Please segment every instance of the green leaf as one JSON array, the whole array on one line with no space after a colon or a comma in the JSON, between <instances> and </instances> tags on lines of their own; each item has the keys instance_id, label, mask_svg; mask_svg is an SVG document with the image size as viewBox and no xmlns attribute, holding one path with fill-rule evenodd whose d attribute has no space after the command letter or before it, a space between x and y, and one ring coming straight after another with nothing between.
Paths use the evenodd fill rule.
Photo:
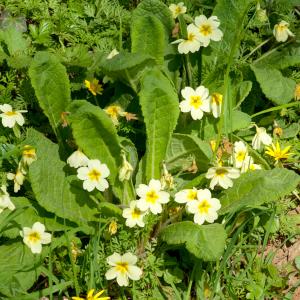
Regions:
<instances>
[{"instance_id":1,"label":"green leaf","mask_svg":"<svg viewBox=\"0 0 300 300\"><path fill-rule=\"evenodd\" d=\"M77 180L77 176L68 176L64 171L67 167L66 163L60 160L58 145L53 143L42 135L42 134L32 129L29 129L28 134L27 143L35 147L37 154L37 160L29 166L29 177L33 191L39 204L48 211L53 213L62 218L65 218L81 225L89 225L88 222L97 220L95 214L98 212L96 203L90 198L89 193L83 190L81 181Z\"/></svg>"},{"instance_id":2,"label":"green leaf","mask_svg":"<svg viewBox=\"0 0 300 300\"><path fill-rule=\"evenodd\" d=\"M38 52L35 56L32 65L30 66L29 73L32 85L35 91L39 104L48 118L54 132L57 132L57 128L61 121L61 113L66 111L67 106L71 102L70 93L70 86L68 76L65 68L54 55L47 52Z\"/></svg>"},{"instance_id":3,"label":"green leaf","mask_svg":"<svg viewBox=\"0 0 300 300\"><path fill-rule=\"evenodd\" d=\"M107 164L110 171L110 175L108 178L111 184L114 185L117 177L119 168L121 164L121 147L119 143L119 139L114 125L111 120L103 110L84 100L76 100L67 108L70 113L68 118L72 129L73 135L78 146L90 159L98 159L103 163Z\"/></svg>"},{"instance_id":4,"label":"green leaf","mask_svg":"<svg viewBox=\"0 0 300 300\"><path fill-rule=\"evenodd\" d=\"M233 187L223 192L223 194L220 200L222 206L219 214L232 213L247 207L256 207L265 203L277 201L279 198L289 194L296 188L300 181L300 176L294 172L286 169L276 168L272 170L258 170L245 173L241 175L238 179L234 180L234 183Z\"/></svg>"},{"instance_id":5,"label":"green leaf","mask_svg":"<svg viewBox=\"0 0 300 300\"><path fill-rule=\"evenodd\" d=\"M155 58L158 64L163 64L164 60L165 40L164 32L164 28L161 22L156 17L149 15L151 16L146 16L135 18L132 24L131 31L131 39L132 43L131 50L134 53L142 53L151 56Z\"/></svg>"},{"instance_id":6,"label":"green leaf","mask_svg":"<svg viewBox=\"0 0 300 300\"><path fill-rule=\"evenodd\" d=\"M99 65L105 74L114 79L120 80L129 85L137 92L137 86L138 82L143 70L147 67L152 66L156 64L155 59L151 56L147 55L143 53L130 53L122 52L115 56L111 59L107 59L106 57L102 57L100 61Z\"/></svg>"},{"instance_id":7,"label":"green leaf","mask_svg":"<svg viewBox=\"0 0 300 300\"><path fill-rule=\"evenodd\" d=\"M172 133L175 128L179 114L179 106L177 94L170 80L158 69L149 69L143 76L141 80L141 89L139 95L140 99L140 103L146 126L147 139L146 146L146 169L144 174L148 182L152 178L160 179L161 164L165 158L169 142L170 142Z\"/></svg>"},{"instance_id":8,"label":"green leaf","mask_svg":"<svg viewBox=\"0 0 300 300\"><path fill-rule=\"evenodd\" d=\"M236 110L235 109L232 113L232 127L230 131L229 129L229 132L233 132L238 130L246 128L250 125L251 121L251 117L247 114L243 112Z\"/></svg>"},{"instance_id":9,"label":"green leaf","mask_svg":"<svg viewBox=\"0 0 300 300\"><path fill-rule=\"evenodd\" d=\"M0 32L0 40L2 40L6 45L10 56L13 56L18 55L23 52L25 52L29 45L28 41L24 38L23 37L22 32L13 27L10 27Z\"/></svg>"},{"instance_id":10,"label":"green leaf","mask_svg":"<svg viewBox=\"0 0 300 300\"><path fill-rule=\"evenodd\" d=\"M168 170L173 171L179 171L183 169L191 166L193 158L195 160L199 171L207 171L209 163L212 157L212 152L210 147L208 143L199 139L198 137L191 135L183 134L173 134L172 138L167 150L166 158L166 162Z\"/></svg>"},{"instance_id":11,"label":"green leaf","mask_svg":"<svg viewBox=\"0 0 300 300\"><path fill-rule=\"evenodd\" d=\"M251 68L255 74L256 78L259 83L264 94L271 100L276 104L280 105L288 103L294 96L294 92L296 85L295 81L289 78L284 77L281 72L274 68L269 66L267 67L259 67L252 65Z\"/></svg>"},{"instance_id":12,"label":"green leaf","mask_svg":"<svg viewBox=\"0 0 300 300\"><path fill-rule=\"evenodd\" d=\"M225 247L226 233L224 227L220 224L202 225L198 225L190 221L183 221L185 222L176 223L168 226L161 231L160 238L169 245L176 246L180 246L184 245L187 250L196 257L205 261L215 261L219 259L223 253Z\"/></svg>"},{"instance_id":13,"label":"green leaf","mask_svg":"<svg viewBox=\"0 0 300 300\"><path fill-rule=\"evenodd\" d=\"M170 10L167 5L158 0L143 0L137 7L134 11L133 14L133 19L138 18L136 17L152 16L158 18L164 25L168 34L170 34L175 24Z\"/></svg>"}]
</instances>

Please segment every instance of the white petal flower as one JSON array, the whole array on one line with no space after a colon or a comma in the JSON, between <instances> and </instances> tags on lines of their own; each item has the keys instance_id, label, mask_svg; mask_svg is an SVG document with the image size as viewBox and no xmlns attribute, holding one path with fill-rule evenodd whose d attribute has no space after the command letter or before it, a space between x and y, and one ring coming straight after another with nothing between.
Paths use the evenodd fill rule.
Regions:
<instances>
[{"instance_id":1,"label":"white petal flower","mask_svg":"<svg viewBox=\"0 0 300 300\"><path fill-rule=\"evenodd\" d=\"M195 91L193 88L189 87L185 87L181 92L182 95L185 100L181 101L179 105L182 112L191 112L191 115L194 120L198 120L202 119L203 115L203 112L210 112L210 103L209 90L203 86L198 86Z\"/></svg>"},{"instance_id":2,"label":"white petal flower","mask_svg":"<svg viewBox=\"0 0 300 300\"><path fill-rule=\"evenodd\" d=\"M88 162L88 166L86 167L80 167L77 171L77 177L82 180L84 181L83 184L83 188L89 192L95 189L95 188L99 190L99 191L103 191L108 188L109 185L107 180L105 178L109 176L110 172L106 164L100 164L102 163L98 160L89 160Z\"/></svg>"},{"instance_id":3,"label":"white petal flower","mask_svg":"<svg viewBox=\"0 0 300 300\"><path fill-rule=\"evenodd\" d=\"M79 149L75 151L68 157L67 162L71 167L75 168L84 167L88 165L89 160L87 156L82 152Z\"/></svg>"},{"instance_id":4,"label":"white petal flower","mask_svg":"<svg viewBox=\"0 0 300 300\"><path fill-rule=\"evenodd\" d=\"M119 54L119 53L120 52L115 49L114 49L108 54L107 59L111 59L115 56Z\"/></svg>"},{"instance_id":5,"label":"white petal flower","mask_svg":"<svg viewBox=\"0 0 300 300\"><path fill-rule=\"evenodd\" d=\"M129 208L124 209L122 215L126 220L125 225L131 228L137 225L140 227L144 227L145 225L143 218L146 214L146 212L142 212L138 207L137 209L137 201L131 201L129 205Z\"/></svg>"},{"instance_id":6,"label":"white petal flower","mask_svg":"<svg viewBox=\"0 0 300 300\"><path fill-rule=\"evenodd\" d=\"M199 40L200 34L199 36L199 32L197 28L194 24L189 24L187 27L187 39L180 39L173 42L172 44L176 44L179 43L178 48L178 52L182 54L186 54L190 52L193 53L194 53L200 49L201 44Z\"/></svg>"},{"instance_id":7,"label":"white petal flower","mask_svg":"<svg viewBox=\"0 0 300 300\"><path fill-rule=\"evenodd\" d=\"M137 195L141 198L137 201L137 206L141 211L145 211L149 209L153 214L157 214L161 213L162 209L162 204L169 202L169 197L170 197L169 193L165 192L166 191L161 191L161 184L159 180L151 179L148 186L144 184L140 184L136 191Z\"/></svg>"},{"instance_id":8,"label":"white petal flower","mask_svg":"<svg viewBox=\"0 0 300 300\"><path fill-rule=\"evenodd\" d=\"M285 42L288 38L289 36L293 37L295 35L288 29L289 25L290 24L285 21L281 21L280 23L275 25L273 30L273 34L278 42Z\"/></svg>"},{"instance_id":9,"label":"white petal flower","mask_svg":"<svg viewBox=\"0 0 300 300\"><path fill-rule=\"evenodd\" d=\"M35 222L32 228L26 227L24 227L20 233L20 234L23 238L23 242L31 249L32 253L41 253L42 249L42 244L49 244L51 241L51 234L46 232L45 231L45 227L42 223L38 222Z\"/></svg>"},{"instance_id":10,"label":"white petal flower","mask_svg":"<svg viewBox=\"0 0 300 300\"><path fill-rule=\"evenodd\" d=\"M172 13L173 18L176 19L180 13L181 14L182 14L186 13L187 9L184 5L184 3L182 2L180 2L176 4L171 4L169 7L169 8Z\"/></svg>"},{"instance_id":11,"label":"white petal flower","mask_svg":"<svg viewBox=\"0 0 300 300\"><path fill-rule=\"evenodd\" d=\"M13 180L14 182L14 192L17 193L20 189L23 184L25 178L24 174L26 174L24 170L21 169L23 168L18 168L15 174L13 173L8 173L7 175L7 179L9 180Z\"/></svg>"},{"instance_id":12,"label":"white petal flower","mask_svg":"<svg viewBox=\"0 0 300 300\"><path fill-rule=\"evenodd\" d=\"M195 24L198 29L199 35L200 33L200 39L199 39L203 46L205 47L209 46L210 40L216 41L220 41L222 39L223 35L222 31L218 28L220 24L220 22L216 16L211 16L211 17L207 19L207 17L203 15L201 15L195 18Z\"/></svg>"},{"instance_id":13,"label":"white petal flower","mask_svg":"<svg viewBox=\"0 0 300 300\"><path fill-rule=\"evenodd\" d=\"M231 179L234 179L239 177L241 172L237 169L229 167L213 167L209 169L206 175L206 178L211 179L210 185L210 189L214 189L215 186L218 185L226 189L233 186L233 183Z\"/></svg>"},{"instance_id":14,"label":"white petal flower","mask_svg":"<svg viewBox=\"0 0 300 300\"><path fill-rule=\"evenodd\" d=\"M128 286L129 282L129 279L134 280L139 280L142 274L142 270L138 267L135 265L137 261L137 257L131 253L130 252L126 253L123 255L121 255L115 252L110 256L107 259L107 263L113 268L111 268L106 272L105 276L107 280L111 280L116 278L119 286Z\"/></svg>"},{"instance_id":15,"label":"white petal flower","mask_svg":"<svg viewBox=\"0 0 300 300\"><path fill-rule=\"evenodd\" d=\"M195 188L191 189L185 189L175 194L175 202L180 203L188 203L194 200L197 200L197 189Z\"/></svg>"},{"instance_id":16,"label":"white petal flower","mask_svg":"<svg viewBox=\"0 0 300 300\"><path fill-rule=\"evenodd\" d=\"M198 190L197 195L198 200L196 200L192 201L187 204L187 209L190 213L194 214L194 222L200 225L204 223L206 221L210 223L213 223L218 217L217 212L221 207L220 201L219 200L215 198L211 198L211 192L207 189L200 190L202 189Z\"/></svg>"},{"instance_id":17,"label":"white petal flower","mask_svg":"<svg viewBox=\"0 0 300 300\"><path fill-rule=\"evenodd\" d=\"M254 164L253 158L249 156L248 156L243 163L241 170L241 173L244 173L250 170L251 171L262 169L263 168L259 165L257 164Z\"/></svg>"},{"instance_id":18,"label":"white petal flower","mask_svg":"<svg viewBox=\"0 0 300 300\"><path fill-rule=\"evenodd\" d=\"M242 167L245 160L249 157L248 154L248 150L246 145L241 141L238 141L234 143L234 164L236 168L240 168Z\"/></svg>"},{"instance_id":19,"label":"white petal flower","mask_svg":"<svg viewBox=\"0 0 300 300\"><path fill-rule=\"evenodd\" d=\"M211 106L211 110L213 114L214 117L216 118L220 117L221 113L223 99L223 95L219 93L213 93L210 98L211 100L210 104Z\"/></svg>"},{"instance_id":20,"label":"white petal flower","mask_svg":"<svg viewBox=\"0 0 300 300\"><path fill-rule=\"evenodd\" d=\"M252 145L253 149L258 150L260 150L262 146L263 145L267 145L267 146L271 145L272 141L272 137L268 134L266 133L266 129L262 127L257 127L255 124L256 128L256 133L252 141Z\"/></svg>"},{"instance_id":21,"label":"white petal flower","mask_svg":"<svg viewBox=\"0 0 300 300\"><path fill-rule=\"evenodd\" d=\"M6 189L6 186L2 185L0 188L0 213L3 212L4 209L8 208L10 210L14 210L15 208L15 206L10 199L10 197Z\"/></svg>"},{"instance_id":22,"label":"white petal flower","mask_svg":"<svg viewBox=\"0 0 300 300\"><path fill-rule=\"evenodd\" d=\"M2 111L2 114L1 112L0 116L2 119L2 125L5 127L13 128L14 127L16 123L21 126L23 126L25 122L24 118L21 113L23 113L28 112L24 110L18 111L14 111L11 106L12 105L6 104L2 104L4 105L0 105L0 111Z\"/></svg>"}]
</instances>

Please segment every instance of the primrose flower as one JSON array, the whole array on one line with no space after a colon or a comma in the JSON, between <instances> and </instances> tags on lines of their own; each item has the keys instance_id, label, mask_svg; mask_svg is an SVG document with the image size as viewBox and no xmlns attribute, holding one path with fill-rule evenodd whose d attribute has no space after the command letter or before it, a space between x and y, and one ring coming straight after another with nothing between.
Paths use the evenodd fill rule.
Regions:
<instances>
[{"instance_id":1,"label":"primrose flower","mask_svg":"<svg viewBox=\"0 0 300 300\"><path fill-rule=\"evenodd\" d=\"M119 54L119 53L120 52L115 49L113 49L108 55L106 59L111 59L115 56Z\"/></svg>"},{"instance_id":2,"label":"primrose flower","mask_svg":"<svg viewBox=\"0 0 300 300\"><path fill-rule=\"evenodd\" d=\"M178 47L178 52L182 54L186 54L190 52L193 53L199 50L201 45L199 39L200 37L199 32L197 28L194 24L189 24L187 27L187 39L179 39L171 43L174 44L179 44Z\"/></svg>"},{"instance_id":3,"label":"primrose flower","mask_svg":"<svg viewBox=\"0 0 300 300\"><path fill-rule=\"evenodd\" d=\"M68 165L69 163L69 166L75 168L84 167L88 165L89 160L87 156L81 151L79 149L75 151L68 157L67 162Z\"/></svg>"},{"instance_id":4,"label":"primrose flower","mask_svg":"<svg viewBox=\"0 0 300 300\"><path fill-rule=\"evenodd\" d=\"M111 105L107 107L104 110L111 119L115 126L119 124L118 118L121 116L124 116L124 112L122 108L120 106L116 105Z\"/></svg>"},{"instance_id":5,"label":"primrose flower","mask_svg":"<svg viewBox=\"0 0 300 300\"><path fill-rule=\"evenodd\" d=\"M91 81L85 80L84 82L87 89L95 96L98 94L102 94L103 89L101 84L99 84L99 80L95 79L94 79Z\"/></svg>"},{"instance_id":6,"label":"primrose flower","mask_svg":"<svg viewBox=\"0 0 300 300\"><path fill-rule=\"evenodd\" d=\"M125 223L126 225L127 226L131 228L137 225L140 227L144 227L145 225L143 219L147 212L144 212L140 210L137 206L137 201L131 201L129 205L129 208L124 209L123 212L122 216L127 219Z\"/></svg>"},{"instance_id":7,"label":"primrose flower","mask_svg":"<svg viewBox=\"0 0 300 300\"><path fill-rule=\"evenodd\" d=\"M259 165L254 163L253 158L249 156L244 160L244 162L241 168L241 173L244 173L250 170L251 171L262 169L263 168Z\"/></svg>"},{"instance_id":8,"label":"primrose flower","mask_svg":"<svg viewBox=\"0 0 300 300\"><path fill-rule=\"evenodd\" d=\"M271 146L272 147L266 147L267 151L265 151L266 154L273 157L277 163L279 160L286 159L292 154L290 153L288 153L291 147L292 146L288 146L283 149L282 150L278 141L276 141L276 146L273 142Z\"/></svg>"},{"instance_id":9,"label":"primrose flower","mask_svg":"<svg viewBox=\"0 0 300 300\"><path fill-rule=\"evenodd\" d=\"M126 180L129 181L133 172L133 168L131 164L127 161L125 153L123 151L122 156L123 162L122 166L119 171L119 180L122 182Z\"/></svg>"},{"instance_id":10,"label":"primrose flower","mask_svg":"<svg viewBox=\"0 0 300 300\"><path fill-rule=\"evenodd\" d=\"M209 223L213 223L218 217L217 211L221 208L221 205L219 200L211 197L211 192L207 189L201 189L197 191L197 200L192 201L187 204L187 208L188 212L194 214L194 222L200 225L202 224L206 221Z\"/></svg>"},{"instance_id":11,"label":"primrose flower","mask_svg":"<svg viewBox=\"0 0 300 300\"><path fill-rule=\"evenodd\" d=\"M266 129L262 127L257 127L255 124L256 129L256 133L252 141L252 146L254 150L260 150L262 145L270 145L272 142L272 137L268 134L266 133Z\"/></svg>"},{"instance_id":12,"label":"primrose flower","mask_svg":"<svg viewBox=\"0 0 300 300\"><path fill-rule=\"evenodd\" d=\"M98 160L89 160L88 163L87 167L80 167L77 171L77 177L80 179L84 181L83 184L83 189L84 189L90 192L96 188L100 191L103 191L108 188L109 185L107 180L105 178L109 176L110 172L106 164L100 164L102 163Z\"/></svg>"},{"instance_id":13,"label":"primrose flower","mask_svg":"<svg viewBox=\"0 0 300 300\"><path fill-rule=\"evenodd\" d=\"M0 213L2 213L4 209L8 208L10 211L15 210L15 206L10 199L10 197L6 189L6 186L2 185L0 188Z\"/></svg>"},{"instance_id":14,"label":"primrose flower","mask_svg":"<svg viewBox=\"0 0 300 300\"><path fill-rule=\"evenodd\" d=\"M210 189L212 189L213 190L216 185L218 185L225 189L226 189L233 186L233 184L232 179L236 179L240 176L240 172L238 169L229 167L225 167L219 166L221 167L213 167L209 169L206 175L206 178L211 179L210 185Z\"/></svg>"},{"instance_id":15,"label":"primrose flower","mask_svg":"<svg viewBox=\"0 0 300 300\"><path fill-rule=\"evenodd\" d=\"M0 116L2 119L2 125L5 127L13 128L14 127L16 123L21 126L23 126L25 122L24 118L22 114L28 112L25 110L21 110L17 111L13 110L11 105L7 104L2 104L4 105L0 105L0 111L2 111L2 114L1 112Z\"/></svg>"},{"instance_id":16,"label":"primrose flower","mask_svg":"<svg viewBox=\"0 0 300 300\"><path fill-rule=\"evenodd\" d=\"M25 178L24 173L24 171L20 168L19 167L16 171L16 173L8 173L7 175L7 179L9 180L13 180L14 182L14 192L17 193L20 189L23 184Z\"/></svg>"},{"instance_id":17,"label":"primrose flower","mask_svg":"<svg viewBox=\"0 0 300 300\"><path fill-rule=\"evenodd\" d=\"M243 165L245 161L248 157L248 152L247 147L242 141L238 141L234 143L234 163L236 168L241 168Z\"/></svg>"},{"instance_id":18,"label":"primrose flower","mask_svg":"<svg viewBox=\"0 0 300 300\"><path fill-rule=\"evenodd\" d=\"M223 95L219 93L213 93L210 98L211 101L210 102L211 110L214 117L216 118L220 117L221 113L222 104L223 100Z\"/></svg>"},{"instance_id":19,"label":"primrose flower","mask_svg":"<svg viewBox=\"0 0 300 300\"><path fill-rule=\"evenodd\" d=\"M171 4L169 7L169 8L172 13L173 18L175 19L177 18L179 14L183 14L186 13L187 9L184 5L184 3L182 2L177 3L179 4Z\"/></svg>"},{"instance_id":20,"label":"primrose flower","mask_svg":"<svg viewBox=\"0 0 300 300\"><path fill-rule=\"evenodd\" d=\"M195 18L195 24L198 30L200 37L199 39L201 43L204 47L208 46L210 42L210 40L216 41L220 41L222 39L223 35L222 31L218 28L220 24L220 22L217 16L211 16L211 17L207 19L207 17L203 15L201 15Z\"/></svg>"},{"instance_id":21,"label":"primrose flower","mask_svg":"<svg viewBox=\"0 0 300 300\"><path fill-rule=\"evenodd\" d=\"M25 145L22 152L22 160L24 164L28 166L37 159L36 153L35 149L31 146L29 145Z\"/></svg>"},{"instance_id":22,"label":"primrose flower","mask_svg":"<svg viewBox=\"0 0 300 300\"><path fill-rule=\"evenodd\" d=\"M107 262L112 268L107 271L105 275L106 279L109 280L116 278L119 286L128 286L129 282L128 279L135 280L139 280L142 274L142 270L134 264L138 263L137 262L137 257L131 253L130 252L126 253L123 255L121 255L115 252L112 255L107 258Z\"/></svg>"},{"instance_id":23,"label":"primrose flower","mask_svg":"<svg viewBox=\"0 0 300 300\"><path fill-rule=\"evenodd\" d=\"M188 203L192 201L197 200L197 189L195 188L191 189L185 189L175 194L175 202L180 203Z\"/></svg>"},{"instance_id":24,"label":"primrose flower","mask_svg":"<svg viewBox=\"0 0 300 300\"><path fill-rule=\"evenodd\" d=\"M42 249L42 244L49 244L51 241L51 234L46 232L45 231L45 227L42 223L38 222L35 222L32 228L26 227L24 227L20 233L21 237L23 237L23 242L31 249L32 253L41 253Z\"/></svg>"},{"instance_id":25,"label":"primrose flower","mask_svg":"<svg viewBox=\"0 0 300 300\"><path fill-rule=\"evenodd\" d=\"M275 25L273 30L273 34L275 37L277 42L285 42L288 38L289 36L293 37L295 35L288 29L289 25L290 24L285 21L281 21L280 23Z\"/></svg>"},{"instance_id":26,"label":"primrose flower","mask_svg":"<svg viewBox=\"0 0 300 300\"><path fill-rule=\"evenodd\" d=\"M118 225L116 221L114 220L112 220L109 225L108 230L108 232L111 234L109 235L113 235L117 233Z\"/></svg>"},{"instance_id":27,"label":"primrose flower","mask_svg":"<svg viewBox=\"0 0 300 300\"><path fill-rule=\"evenodd\" d=\"M94 293L95 289L91 289L91 291L90 289L86 297L87 298L76 297L72 297L72 300L110 300L110 297L99 297L106 291L102 290L100 291L94 295Z\"/></svg>"},{"instance_id":28,"label":"primrose flower","mask_svg":"<svg viewBox=\"0 0 300 300\"><path fill-rule=\"evenodd\" d=\"M300 83L298 83L295 88L294 95L295 100L300 100Z\"/></svg>"},{"instance_id":29,"label":"primrose flower","mask_svg":"<svg viewBox=\"0 0 300 300\"><path fill-rule=\"evenodd\" d=\"M189 87L185 87L181 92L182 95L185 100L181 102L180 103L179 105L182 112L191 112L191 115L194 120L198 120L202 119L203 115L203 112L209 112L210 110L210 105L209 90L203 86L198 86L195 91L193 88Z\"/></svg>"},{"instance_id":30,"label":"primrose flower","mask_svg":"<svg viewBox=\"0 0 300 300\"><path fill-rule=\"evenodd\" d=\"M169 193L165 192L166 191L161 191L161 184L159 180L151 179L148 186L144 184L140 184L136 191L137 195L141 198L137 201L137 207L142 211L146 211L149 209L154 214L156 214L161 213L162 209L162 204L169 202L169 197L170 197Z\"/></svg>"}]
</instances>

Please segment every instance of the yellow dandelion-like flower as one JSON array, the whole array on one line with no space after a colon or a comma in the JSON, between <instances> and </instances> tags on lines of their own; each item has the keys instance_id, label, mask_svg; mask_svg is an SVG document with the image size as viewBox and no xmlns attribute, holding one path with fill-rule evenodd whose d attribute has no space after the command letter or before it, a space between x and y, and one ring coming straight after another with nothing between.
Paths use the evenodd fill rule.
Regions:
<instances>
[{"instance_id":1,"label":"yellow dandelion-like flower","mask_svg":"<svg viewBox=\"0 0 300 300\"><path fill-rule=\"evenodd\" d=\"M91 81L85 80L84 82L87 89L95 96L98 94L102 94L103 89L101 84L99 84L99 80L95 79L94 79Z\"/></svg>"},{"instance_id":2,"label":"yellow dandelion-like flower","mask_svg":"<svg viewBox=\"0 0 300 300\"><path fill-rule=\"evenodd\" d=\"M110 300L110 297L100 297L104 292L104 290L102 290L96 294L94 295L93 296L95 289L91 289L88 293L86 297L87 298L76 297L72 297L72 300Z\"/></svg>"},{"instance_id":3,"label":"yellow dandelion-like flower","mask_svg":"<svg viewBox=\"0 0 300 300\"><path fill-rule=\"evenodd\" d=\"M277 162L282 159L287 159L288 157L291 153L288 153L291 147L292 146L288 146L283 149L282 150L278 141L276 143L276 146L273 142L271 146L272 147L266 147L267 151L265 151L266 154L273 157Z\"/></svg>"}]
</instances>

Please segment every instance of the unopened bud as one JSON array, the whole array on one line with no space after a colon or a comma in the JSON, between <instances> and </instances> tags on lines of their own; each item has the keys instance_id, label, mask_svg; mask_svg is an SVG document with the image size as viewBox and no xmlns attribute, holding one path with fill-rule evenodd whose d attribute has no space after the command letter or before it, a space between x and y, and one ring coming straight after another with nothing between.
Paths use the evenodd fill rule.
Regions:
<instances>
[{"instance_id":1,"label":"unopened bud","mask_svg":"<svg viewBox=\"0 0 300 300\"><path fill-rule=\"evenodd\" d=\"M122 166L119 172L119 179L122 183L125 180L130 180L131 176L133 172L133 168L131 164L127 161L125 153L123 151L122 155L123 161Z\"/></svg>"}]
</instances>

